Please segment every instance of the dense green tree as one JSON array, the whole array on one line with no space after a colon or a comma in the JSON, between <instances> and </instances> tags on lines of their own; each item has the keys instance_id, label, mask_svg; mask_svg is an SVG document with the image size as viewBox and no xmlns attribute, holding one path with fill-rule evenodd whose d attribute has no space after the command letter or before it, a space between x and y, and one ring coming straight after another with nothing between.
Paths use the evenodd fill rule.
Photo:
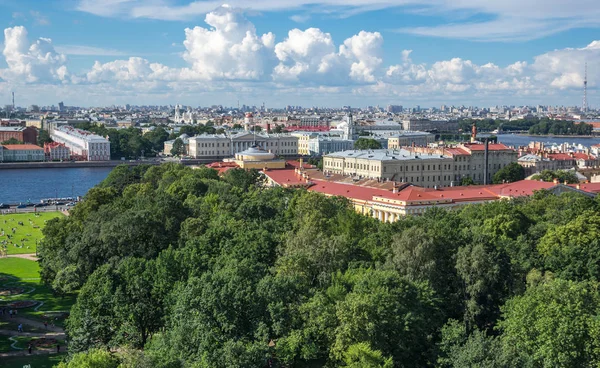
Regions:
<instances>
[{"instance_id":1,"label":"dense green tree","mask_svg":"<svg viewBox=\"0 0 600 368\"><path fill-rule=\"evenodd\" d=\"M185 145L182 139L181 138L177 138L174 142L172 147L170 151L170 154L174 156L181 156L185 154Z\"/></svg>"},{"instance_id":2,"label":"dense green tree","mask_svg":"<svg viewBox=\"0 0 600 368\"><path fill-rule=\"evenodd\" d=\"M94 349L89 351L73 354L67 362L62 362L58 364L57 368L115 368L119 367L119 359L109 351L98 349Z\"/></svg>"},{"instance_id":3,"label":"dense green tree","mask_svg":"<svg viewBox=\"0 0 600 368\"><path fill-rule=\"evenodd\" d=\"M374 149L381 149L382 147L380 143L377 140L368 138L360 138L355 141L354 146L355 149L363 150Z\"/></svg>"},{"instance_id":4,"label":"dense green tree","mask_svg":"<svg viewBox=\"0 0 600 368\"><path fill-rule=\"evenodd\" d=\"M547 182L552 182L557 179L560 184L564 183L571 184L578 183L579 181L575 173L570 171L560 170L555 171L549 170L544 170L540 173L532 176L531 180L541 180Z\"/></svg>"},{"instance_id":5,"label":"dense green tree","mask_svg":"<svg viewBox=\"0 0 600 368\"><path fill-rule=\"evenodd\" d=\"M381 352L372 350L372 349L368 343L356 343L358 344L351 345L344 354L344 367L353 368L393 368L393 362L391 358L384 358Z\"/></svg>"},{"instance_id":6,"label":"dense green tree","mask_svg":"<svg viewBox=\"0 0 600 368\"><path fill-rule=\"evenodd\" d=\"M38 134L37 141L39 146L42 147L43 147L45 143L49 143L53 142L52 138L50 136L48 131L44 129L40 129Z\"/></svg>"},{"instance_id":7,"label":"dense green tree","mask_svg":"<svg viewBox=\"0 0 600 368\"><path fill-rule=\"evenodd\" d=\"M473 179L469 176L464 176L466 177L461 178L460 182L460 186L464 186L475 185L475 183Z\"/></svg>"},{"instance_id":8,"label":"dense green tree","mask_svg":"<svg viewBox=\"0 0 600 368\"><path fill-rule=\"evenodd\" d=\"M525 170L522 166L514 162L507 165L495 173L493 177L493 181L495 184L504 183L509 183L525 179Z\"/></svg>"},{"instance_id":9,"label":"dense green tree","mask_svg":"<svg viewBox=\"0 0 600 368\"><path fill-rule=\"evenodd\" d=\"M440 353L437 363L437 367L460 368L480 367L487 368L501 368L510 366L511 361L503 352L501 341L498 337L492 336L488 336L483 332L476 329L469 335L464 324L456 320L450 320L442 329L441 335L442 335L439 345Z\"/></svg>"},{"instance_id":10,"label":"dense green tree","mask_svg":"<svg viewBox=\"0 0 600 368\"><path fill-rule=\"evenodd\" d=\"M5 141L1 142L0 141L0 145L17 145L24 144L24 142L20 141L15 138L11 138Z\"/></svg>"},{"instance_id":11,"label":"dense green tree","mask_svg":"<svg viewBox=\"0 0 600 368\"><path fill-rule=\"evenodd\" d=\"M519 358L521 362L515 362L517 366L548 367L590 367L600 365L600 323L598 319L600 296L597 283L567 281L559 279L551 279L532 286L521 296L517 296L509 300L503 308L503 319L500 324L504 349L512 355Z\"/></svg>"}]
</instances>

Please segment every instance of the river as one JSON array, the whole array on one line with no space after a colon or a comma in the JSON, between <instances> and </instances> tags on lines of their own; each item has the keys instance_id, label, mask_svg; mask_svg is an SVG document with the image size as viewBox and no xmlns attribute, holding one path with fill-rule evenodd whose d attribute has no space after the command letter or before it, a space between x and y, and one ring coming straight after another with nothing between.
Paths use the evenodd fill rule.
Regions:
<instances>
[{"instance_id":1,"label":"river","mask_svg":"<svg viewBox=\"0 0 600 368\"><path fill-rule=\"evenodd\" d=\"M112 169L108 167L100 167L96 168L54 168L32 169L8 169L0 170L0 203L38 202L42 199L46 198L82 196L86 194L88 190L96 185L106 177Z\"/></svg>"},{"instance_id":2,"label":"river","mask_svg":"<svg viewBox=\"0 0 600 368\"><path fill-rule=\"evenodd\" d=\"M546 145L567 143L572 144L580 144L584 146L588 147L595 144L600 144L600 138L565 137L530 136L526 135L504 134L498 134L498 141L507 145L512 146L527 146L531 141L535 141L544 142Z\"/></svg>"}]
</instances>

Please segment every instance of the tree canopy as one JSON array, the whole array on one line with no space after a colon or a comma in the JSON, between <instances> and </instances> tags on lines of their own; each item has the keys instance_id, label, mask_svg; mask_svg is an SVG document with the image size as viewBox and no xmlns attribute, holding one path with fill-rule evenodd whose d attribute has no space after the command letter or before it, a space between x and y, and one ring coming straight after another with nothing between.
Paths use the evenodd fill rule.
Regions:
<instances>
[{"instance_id":1,"label":"tree canopy","mask_svg":"<svg viewBox=\"0 0 600 368\"><path fill-rule=\"evenodd\" d=\"M501 169L496 172L493 177L494 184L507 183L518 181L525 179L525 170L522 166L514 162L507 165Z\"/></svg>"},{"instance_id":2,"label":"tree canopy","mask_svg":"<svg viewBox=\"0 0 600 368\"><path fill-rule=\"evenodd\" d=\"M547 182L552 182L556 180L560 183L574 184L579 182L576 174L573 171L559 170L554 171L550 170L543 170L541 173L533 175L531 178L533 180L541 180Z\"/></svg>"},{"instance_id":3,"label":"tree canopy","mask_svg":"<svg viewBox=\"0 0 600 368\"><path fill-rule=\"evenodd\" d=\"M377 140L369 138L359 138L355 141L354 146L354 148L357 149L361 150L376 149L381 149L382 147L380 143Z\"/></svg>"},{"instance_id":4,"label":"tree canopy","mask_svg":"<svg viewBox=\"0 0 600 368\"><path fill-rule=\"evenodd\" d=\"M191 169L176 163L157 166L118 167L71 210L70 216L48 221L38 251L43 281L59 292L79 294L66 324L71 360L62 366L139 367L335 367L545 367L598 366L599 360L598 290L599 266L600 201L575 193L556 195L541 191L530 197L462 207L451 211L434 208L417 217L405 217L389 224L358 214L347 200L298 189L264 187L258 171L229 170L222 177L210 168Z\"/></svg>"}]
</instances>

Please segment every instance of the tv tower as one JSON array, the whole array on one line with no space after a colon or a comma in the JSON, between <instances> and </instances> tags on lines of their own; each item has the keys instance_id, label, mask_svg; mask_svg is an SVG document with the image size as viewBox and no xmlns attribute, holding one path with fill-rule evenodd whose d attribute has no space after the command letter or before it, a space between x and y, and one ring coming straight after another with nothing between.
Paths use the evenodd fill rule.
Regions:
<instances>
[{"instance_id":1,"label":"tv tower","mask_svg":"<svg viewBox=\"0 0 600 368\"><path fill-rule=\"evenodd\" d=\"M587 94L587 62L585 63L584 82L584 89L582 109L582 112L586 113L588 111Z\"/></svg>"}]
</instances>

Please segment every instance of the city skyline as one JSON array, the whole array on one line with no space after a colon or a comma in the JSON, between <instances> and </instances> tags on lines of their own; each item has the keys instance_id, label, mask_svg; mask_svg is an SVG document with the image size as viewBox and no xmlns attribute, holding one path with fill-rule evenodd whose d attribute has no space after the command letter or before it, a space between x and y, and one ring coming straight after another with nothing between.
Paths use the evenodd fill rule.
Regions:
<instances>
[{"instance_id":1,"label":"city skyline","mask_svg":"<svg viewBox=\"0 0 600 368\"><path fill-rule=\"evenodd\" d=\"M406 106L472 105L477 106L514 105L582 105L585 65L587 61L587 102L592 109L600 106L599 84L600 38L595 32L600 24L600 6L592 1L580 0L565 6L559 1L551 1L541 7L534 1L468 2L458 6L448 1L383 1L371 6L368 1L354 0L349 7L333 0L291 1L261 1L239 8L240 1L224 6L216 2L111 0L83 1L40 3L31 1L3 3L4 36L3 55L0 59L0 105L9 104L12 90L16 92L18 105L52 105L63 99L68 105L91 106L129 103L139 105L164 105L178 103L195 106L224 105L235 106L237 102L259 106L266 101L273 106L359 106L396 104Z\"/></svg>"}]
</instances>

